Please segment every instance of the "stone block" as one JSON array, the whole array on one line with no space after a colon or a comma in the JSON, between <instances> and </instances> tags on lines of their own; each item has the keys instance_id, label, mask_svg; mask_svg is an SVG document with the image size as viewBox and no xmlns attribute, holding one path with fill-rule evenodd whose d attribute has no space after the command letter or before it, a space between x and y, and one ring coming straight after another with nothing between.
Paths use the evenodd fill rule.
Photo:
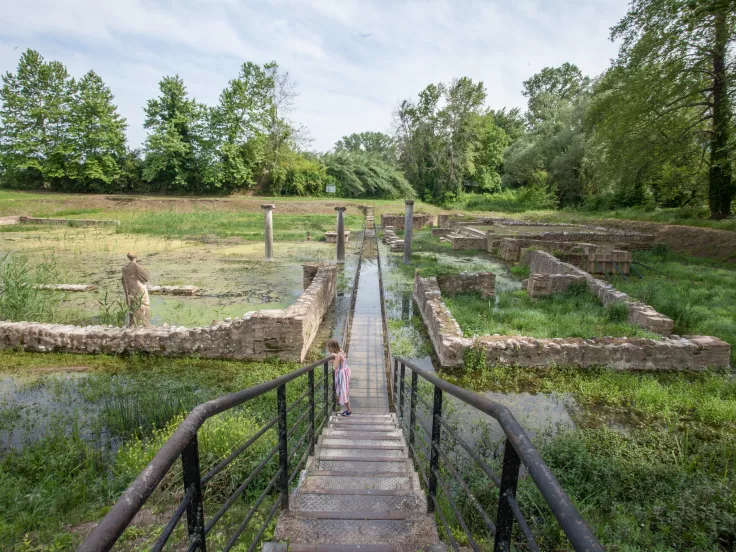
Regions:
<instances>
[{"instance_id":1,"label":"stone block","mask_svg":"<svg viewBox=\"0 0 736 552\"><path fill-rule=\"evenodd\" d=\"M448 274L437 276L437 283L443 295L454 296L460 293L478 293L485 299L495 297L495 273L489 272L469 273L465 272L457 274Z\"/></svg>"},{"instance_id":2,"label":"stone block","mask_svg":"<svg viewBox=\"0 0 736 552\"><path fill-rule=\"evenodd\" d=\"M515 262L519 261L521 251L520 242L514 239L505 238L500 240L498 247L498 254L500 258L506 261Z\"/></svg>"}]
</instances>

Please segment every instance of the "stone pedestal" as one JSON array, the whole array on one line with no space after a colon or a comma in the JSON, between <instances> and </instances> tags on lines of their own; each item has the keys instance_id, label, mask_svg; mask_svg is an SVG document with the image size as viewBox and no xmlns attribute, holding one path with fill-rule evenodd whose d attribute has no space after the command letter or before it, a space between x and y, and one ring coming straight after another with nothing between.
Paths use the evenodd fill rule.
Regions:
<instances>
[{"instance_id":1,"label":"stone pedestal","mask_svg":"<svg viewBox=\"0 0 736 552\"><path fill-rule=\"evenodd\" d=\"M336 238L337 262L341 263L345 261L345 235L344 212L347 208L343 206L341 207L335 207L337 214L337 228L336 232L337 234Z\"/></svg>"},{"instance_id":2,"label":"stone pedestal","mask_svg":"<svg viewBox=\"0 0 736 552\"><path fill-rule=\"evenodd\" d=\"M264 204L260 207L265 210L265 227L264 231L265 237L265 256L267 261L273 260L273 232L272 211L276 206L273 204Z\"/></svg>"},{"instance_id":3,"label":"stone pedestal","mask_svg":"<svg viewBox=\"0 0 736 552\"><path fill-rule=\"evenodd\" d=\"M411 263L412 249L413 210L414 200L406 200L405 203L406 208L405 219L404 248L404 254L403 261L405 265Z\"/></svg>"}]
</instances>

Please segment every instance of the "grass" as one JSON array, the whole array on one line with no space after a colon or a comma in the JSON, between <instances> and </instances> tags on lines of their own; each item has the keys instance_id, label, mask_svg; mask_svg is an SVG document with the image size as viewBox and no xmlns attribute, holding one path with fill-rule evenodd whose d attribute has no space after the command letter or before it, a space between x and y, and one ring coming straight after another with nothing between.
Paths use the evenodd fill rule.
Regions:
<instances>
[{"instance_id":1,"label":"grass","mask_svg":"<svg viewBox=\"0 0 736 552\"><path fill-rule=\"evenodd\" d=\"M620 277L615 279L614 285L631 296L651 306L674 320L674 333L680 335L709 335L717 337L732 345L731 363L736 366L736 269L733 265L676 253L665 247L660 246L649 252L634 252L634 259L657 270L638 268L644 275L644 279L632 277L627 280Z\"/></svg>"},{"instance_id":2,"label":"grass","mask_svg":"<svg viewBox=\"0 0 736 552\"><path fill-rule=\"evenodd\" d=\"M252 213L224 213L201 210L186 213L171 211L146 211L122 222L116 231L127 234L145 234L149 235L181 238L187 237L215 236L224 238L237 236L250 241L262 240L264 233L264 219L262 214ZM321 239L324 232L335 230L335 215L281 215L275 213L273 219L274 239L280 241L301 241L306 239L307 232L311 232L313 241ZM354 231L362 228L362 218L354 215L347 215L345 219L346 227Z\"/></svg>"},{"instance_id":3,"label":"grass","mask_svg":"<svg viewBox=\"0 0 736 552\"><path fill-rule=\"evenodd\" d=\"M195 404L272 379L297 367L294 363L241 362L194 359L168 359L140 356L124 357L0 352L0 376L20 382L19 392L48 397L47 401L25 403L20 411L17 402L5 400L0 404L0 422L0 438L10 430L26 432L22 446L4 450L0 457L0 509L5 513L0 520L0 542L14 550L72 550L82 541L85 523L98 520L151 458ZM276 393L269 393L208 421L198 434L202 471L206 471L248 438L275 412ZM207 490L205 509L214 512L275 444L275 430L270 430L212 482ZM178 462L145 507L157 522L130 528L123 537L140 549L151 545L180 494L181 476ZM249 487L234 509L217 524L221 530L214 532L212 543L217 548L239 522L278 468L275 456L260 477ZM296 407L290 414L291 449L296 453L290 466L293 471L307 443L296 444L306 428L303 420L296 429L293 422L304 410ZM287 404L293 404L306 385L305 377L287 386ZM63 377L64 370L81 369L86 373L76 378ZM64 416L54 416L52 410L61 405L68 407ZM252 522L256 529L263 518L263 509ZM183 527L178 527L174 542L183 538ZM272 503L269 497L262 508Z\"/></svg>"},{"instance_id":4,"label":"grass","mask_svg":"<svg viewBox=\"0 0 736 552\"><path fill-rule=\"evenodd\" d=\"M658 336L626 322L628 311L613 306L603 307L597 298L583 286L574 286L565 292L538 299L531 299L525 290L498 293L496 300L485 300L476 294L460 294L454 297L444 297L445 302L466 336L499 334L504 335L520 335L541 338L575 337L586 338L603 336L618 337L644 337L657 338Z\"/></svg>"},{"instance_id":5,"label":"grass","mask_svg":"<svg viewBox=\"0 0 736 552\"><path fill-rule=\"evenodd\" d=\"M736 382L730 373L631 373L605 369L581 369L566 367L539 369L504 366L442 375L451 382L477 392L567 394L578 404L571 412L577 428L556 433L539 433L534 442L544 459L607 550L635 551L694 550L732 550L736 531L736 449L732 446L736 433ZM520 479L519 502L543 550L570 549L550 511L528 477ZM458 459L456 467L461 467L475 494L482 504L496 505L496 491L486 484L487 479L469 463ZM500 472L499 444L482 438L476 448ZM482 526L471 505L464 503L462 507L474 530L481 534Z\"/></svg>"}]
</instances>

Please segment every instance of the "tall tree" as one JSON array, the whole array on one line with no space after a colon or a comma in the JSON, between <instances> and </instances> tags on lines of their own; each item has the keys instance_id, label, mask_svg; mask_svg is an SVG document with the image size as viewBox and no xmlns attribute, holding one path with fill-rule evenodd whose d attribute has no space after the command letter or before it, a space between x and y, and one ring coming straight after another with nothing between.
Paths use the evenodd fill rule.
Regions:
<instances>
[{"instance_id":1,"label":"tall tree","mask_svg":"<svg viewBox=\"0 0 736 552\"><path fill-rule=\"evenodd\" d=\"M3 85L0 95L1 102L0 117L2 124L0 135L0 152L6 179L23 181L30 186L53 187L54 182L67 176L67 164L73 151L73 145L70 133L72 101L77 85L60 62L46 62L38 52L29 49L20 56L16 75L8 72L2 77Z\"/></svg>"},{"instance_id":2,"label":"tall tree","mask_svg":"<svg viewBox=\"0 0 736 552\"><path fill-rule=\"evenodd\" d=\"M388 163L396 163L396 145L394 137L381 132L367 131L368 132L355 133L345 136L336 142L334 148L335 152L365 153L378 156Z\"/></svg>"},{"instance_id":3,"label":"tall tree","mask_svg":"<svg viewBox=\"0 0 736 552\"><path fill-rule=\"evenodd\" d=\"M109 185L120 177L122 163L126 153L124 132L127 126L124 118L117 112L117 108L113 103L114 98L110 90L94 71L90 71L78 82L75 98L71 112L70 132L74 143L73 161L76 165L76 176L81 190L102 192L109 191Z\"/></svg>"},{"instance_id":4,"label":"tall tree","mask_svg":"<svg viewBox=\"0 0 736 552\"><path fill-rule=\"evenodd\" d=\"M165 191L182 191L195 192L200 191L202 176L201 151L205 142L206 116L206 107L189 98L182 79L175 76L164 78L159 84L160 96L148 101L145 111L146 117L143 127L150 131L145 144L145 159L143 173L144 179L155 184L159 188Z\"/></svg>"},{"instance_id":5,"label":"tall tree","mask_svg":"<svg viewBox=\"0 0 736 552\"><path fill-rule=\"evenodd\" d=\"M732 117L733 75L732 45L736 36L733 31L736 21L736 3L732 0L633 0L626 16L612 30L612 39L623 39L616 65L639 72L650 67L652 90L657 94L664 94L659 105L651 106L659 117L667 117L674 113L686 113L690 123L682 132L707 133L709 166L708 183L708 196L711 218L720 219L730 215L736 188L732 175L733 145L731 138Z\"/></svg>"}]
</instances>

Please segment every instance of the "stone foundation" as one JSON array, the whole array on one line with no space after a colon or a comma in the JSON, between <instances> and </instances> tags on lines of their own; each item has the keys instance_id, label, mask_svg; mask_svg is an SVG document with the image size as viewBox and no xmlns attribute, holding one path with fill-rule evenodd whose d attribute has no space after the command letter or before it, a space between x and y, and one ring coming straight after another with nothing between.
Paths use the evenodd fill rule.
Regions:
<instances>
[{"instance_id":1,"label":"stone foundation","mask_svg":"<svg viewBox=\"0 0 736 552\"><path fill-rule=\"evenodd\" d=\"M335 231L329 231L325 233L325 239L327 243L336 243L337 241L337 232ZM344 234L345 243L349 242L350 231L345 231Z\"/></svg>"},{"instance_id":2,"label":"stone foundation","mask_svg":"<svg viewBox=\"0 0 736 552\"><path fill-rule=\"evenodd\" d=\"M405 214L381 214L381 227L391 226L396 230L405 230ZM431 226L436 218L433 215L424 213L415 213L412 217L412 226L414 230L419 230L426 226Z\"/></svg>"},{"instance_id":3,"label":"stone foundation","mask_svg":"<svg viewBox=\"0 0 736 552\"><path fill-rule=\"evenodd\" d=\"M527 290L530 297L535 298L544 297L563 292L574 285L587 282L582 276L565 274L531 274L527 281Z\"/></svg>"},{"instance_id":4,"label":"stone foundation","mask_svg":"<svg viewBox=\"0 0 736 552\"><path fill-rule=\"evenodd\" d=\"M501 239L498 246L498 254L502 260L513 262L517 262L520 258L521 248L518 240L512 239Z\"/></svg>"},{"instance_id":5,"label":"stone foundation","mask_svg":"<svg viewBox=\"0 0 736 552\"><path fill-rule=\"evenodd\" d=\"M481 250L485 251L487 248L487 237L469 237L463 236L451 235L447 237L452 241L452 250L466 250L470 249L477 250Z\"/></svg>"},{"instance_id":6,"label":"stone foundation","mask_svg":"<svg viewBox=\"0 0 736 552\"><path fill-rule=\"evenodd\" d=\"M113 220L102 220L80 219L47 218L42 218L22 216L19 219L19 223L23 224L46 225L61 225L84 226L119 226L121 221Z\"/></svg>"},{"instance_id":7,"label":"stone foundation","mask_svg":"<svg viewBox=\"0 0 736 552\"><path fill-rule=\"evenodd\" d=\"M483 350L487 365L501 364L537 367L550 367L558 365L570 365L584 367L600 365L622 370L682 371L687 370L704 370L710 368L728 368L730 359L730 345L714 337L692 336L668 338L657 340L638 338L599 338L591 339L569 338L540 339L518 336L482 336L474 339L463 337L460 327L444 303L436 278L422 278L417 274L414 285L414 298L419 308L440 363L444 367L459 367L463 365L465 351L472 347Z\"/></svg>"},{"instance_id":8,"label":"stone foundation","mask_svg":"<svg viewBox=\"0 0 736 552\"><path fill-rule=\"evenodd\" d=\"M439 276L437 280L442 293L449 296L454 296L460 293L478 293L485 299L495 297L495 274L491 272L471 273L464 272L457 274L447 274Z\"/></svg>"},{"instance_id":9,"label":"stone foundation","mask_svg":"<svg viewBox=\"0 0 736 552\"><path fill-rule=\"evenodd\" d=\"M201 291L199 287L191 285L179 286L158 286L148 285L147 288L150 294L172 295L179 296L193 296L198 295Z\"/></svg>"},{"instance_id":10,"label":"stone foundation","mask_svg":"<svg viewBox=\"0 0 736 552\"><path fill-rule=\"evenodd\" d=\"M616 301L622 301L627 302L629 309L629 322L662 335L670 335L673 328L673 321L649 306L633 300L626 294L617 290L610 284L594 277L578 267L560 260L545 251L531 251L528 256L531 275L573 275L581 277L587 284L588 288L596 295L604 306ZM532 286L533 279L530 275L528 286Z\"/></svg>"},{"instance_id":11,"label":"stone foundation","mask_svg":"<svg viewBox=\"0 0 736 552\"><path fill-rule=\"evenodd\" d=\"M109 326L77 326L23 322L0 322L0 349L17 349L36 352L59 352L89 354L101 353L110 354L144 353L161 356L197 356L207 358L250 360L261 360L273 357L293 361L303 361L325 314L336 294L337 266L320 266L307 288L294 304L283 310L263 310L247 313L241 318L215 323L207 327L190 328L182 327L153 327L122 328Z\"/></svg>"}]
</instances>

